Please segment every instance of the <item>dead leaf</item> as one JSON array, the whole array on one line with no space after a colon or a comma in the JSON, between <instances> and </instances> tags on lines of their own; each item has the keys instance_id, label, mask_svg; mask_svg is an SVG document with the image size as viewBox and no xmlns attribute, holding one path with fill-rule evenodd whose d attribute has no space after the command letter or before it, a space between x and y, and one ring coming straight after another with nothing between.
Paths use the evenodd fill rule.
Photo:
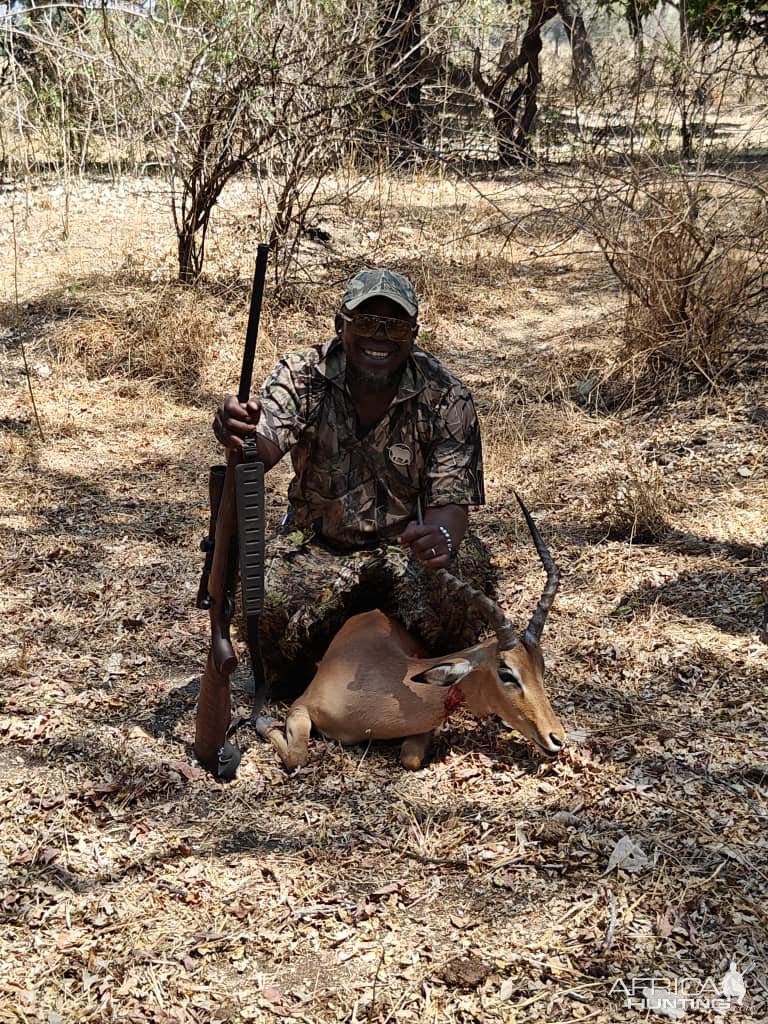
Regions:
<instances>
[{"instance_id":1,"label":"dead leaf","mask_svg":"<svg viewBox=\"0 0 768 1024\"><path fill-rule=\"evenodd\" d=\"M651 862L640 846L627 836L622 836L615 845L609 859L605 874L617 869L623 870L632 873L643 871L650 866Z\"/></svg>"},{"instance_id":2,"label":"dead leaf","mask_svg":"<svg viewBox=\"0 0 768 1024\"><path fill-rule=\"evenodd\" d=\"M109 657L104 664L104 670L108 676L126 675L127 671L121 667L122 659L122 655L118 652L113 652Z\"/></svg>"},{"instance_id":3,"label":"dead leaf","mask_svg":"<svg viewBox=\"0 0 768 1024\"><path fill-rule=\"evenodd\" d=\"M81 945L81 934L74 931L65 931L60 933L56 936L55 943L57 949L63 950L72 948Z\"/></svg>"},{"instance_id":4,"label":"dead leaf","mask_svg":"<svg viewBox=\"0 0 768 1024\"><path fill-rule=\"evenodd\" d=\"M164 763L169 768L177 772L189 781L195 781L205 777L205 772L199 767L181 759L170 759Z\"/></svg>"},{"instance_id":5,"label":"dead leaf","mask_svg":"<svg viewBox=\"0 0 768 1024\"><path fill-rule=\"evenodd\" d=\"M475 922L472 921L464 917L457 915L450 915L450 920L454 927L460 930L466 930L475 927Z\"/></svg>"},{"instance_id":6,"label":"dead leaf","mask_svg":"<svg viewBox=\"0 0 768 1024\"><path fill-rule=\"evenodd\" d=\"M369 893L367 899L373 899L380 898L400 892L404 883L404 880L397 880L380 887Z\"/></svg>"},{"instance_id":7,"label":"dead leaf","mask_svg":"<svg viewBox=\"0 0 768 1024\"><path fill-rule=\"evenodd\" d=\"M502 1001L506 1001L510 999L515 992L516 988L516 982L511 978L509 979L505 979L502 983L499 990L499 999Z\"/></svg>"}]
</instances>

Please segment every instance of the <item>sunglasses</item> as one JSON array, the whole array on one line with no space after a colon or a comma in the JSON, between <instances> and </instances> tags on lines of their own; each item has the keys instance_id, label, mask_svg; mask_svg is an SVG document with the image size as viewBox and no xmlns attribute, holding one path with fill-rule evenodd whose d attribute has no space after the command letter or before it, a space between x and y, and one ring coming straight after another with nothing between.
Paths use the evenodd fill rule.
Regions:
<instances>
[{"instance_id":1,"label":"sunglasses","mask_svg":"<svg viewBox=\"0 0 768 1024\"><path fill-rule=\"evenodd\" d=\"M353 330L357 336L367 338L375 337L382 327L387 339L394 342L402 342L411 338L415 330L415 326L407 321L401 319L376 316L371 314L357 314L350 316L342 312L341 316L344 321L353 325Z\"/></svg>"}]
</instances>

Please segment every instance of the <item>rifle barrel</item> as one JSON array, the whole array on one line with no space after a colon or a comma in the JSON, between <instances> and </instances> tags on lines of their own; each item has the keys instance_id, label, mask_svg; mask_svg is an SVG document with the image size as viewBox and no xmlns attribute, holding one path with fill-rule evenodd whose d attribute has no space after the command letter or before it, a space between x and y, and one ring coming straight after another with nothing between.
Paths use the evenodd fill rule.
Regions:
<instances>
[{"instance_id":1,"label":"rifle barrel","mask_svg":"<svg viewBox=\"0 0 768 1024\"><path fill-rule=\"evenodd\" d=\"M244 352L238 394L238 401L244 405L250 396L253 369L266 274L269 249L269 244L261 243L258 247L254 274Z\"/></svg>"}]
</instances>

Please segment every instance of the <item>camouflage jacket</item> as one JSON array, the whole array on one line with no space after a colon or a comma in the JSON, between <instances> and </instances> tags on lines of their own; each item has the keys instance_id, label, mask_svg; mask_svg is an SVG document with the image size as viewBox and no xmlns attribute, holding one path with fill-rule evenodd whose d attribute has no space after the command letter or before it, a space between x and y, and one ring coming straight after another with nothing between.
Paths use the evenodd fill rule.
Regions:
<instances>
[{"instance_id":1,"label":"camouflage jacket","mask_svg":"<svg viewBox=\"0 0 768 1024\"><path fill-rule=\"evenodd\" d=\"M481 439L471 393L432 356L415 347L404 370L397 394L382 419L366 432L359 431L353 403L346 384L346 357L339 339L284 356L260 390L262 410L258 430L284 453L290 451L295 474L289 488L289 519L297 528L313 530L318 536L344 549L358 548L394 538L416 515L417 498L421 494L423 507L447 505L478 505L484 502Z\"/></svg>"}]
</instances>

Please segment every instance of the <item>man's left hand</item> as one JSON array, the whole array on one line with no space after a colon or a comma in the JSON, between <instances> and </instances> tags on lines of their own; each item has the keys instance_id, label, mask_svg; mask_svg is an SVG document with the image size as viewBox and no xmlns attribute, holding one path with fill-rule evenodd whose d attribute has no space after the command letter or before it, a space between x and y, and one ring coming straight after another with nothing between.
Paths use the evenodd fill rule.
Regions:
<instances>
[{"instance_id":1,"label":"man's left hand","mask_svg":"<svg viewBox=\"0 0 768 1024\"><path fill-rule=\"evenodd\" d=\"M408 548L416 559L432 569L447 568L451 559L447 540L436 524L411 522L403 531L398 538L399 543Z\"/></svg>"}]
</instances>

